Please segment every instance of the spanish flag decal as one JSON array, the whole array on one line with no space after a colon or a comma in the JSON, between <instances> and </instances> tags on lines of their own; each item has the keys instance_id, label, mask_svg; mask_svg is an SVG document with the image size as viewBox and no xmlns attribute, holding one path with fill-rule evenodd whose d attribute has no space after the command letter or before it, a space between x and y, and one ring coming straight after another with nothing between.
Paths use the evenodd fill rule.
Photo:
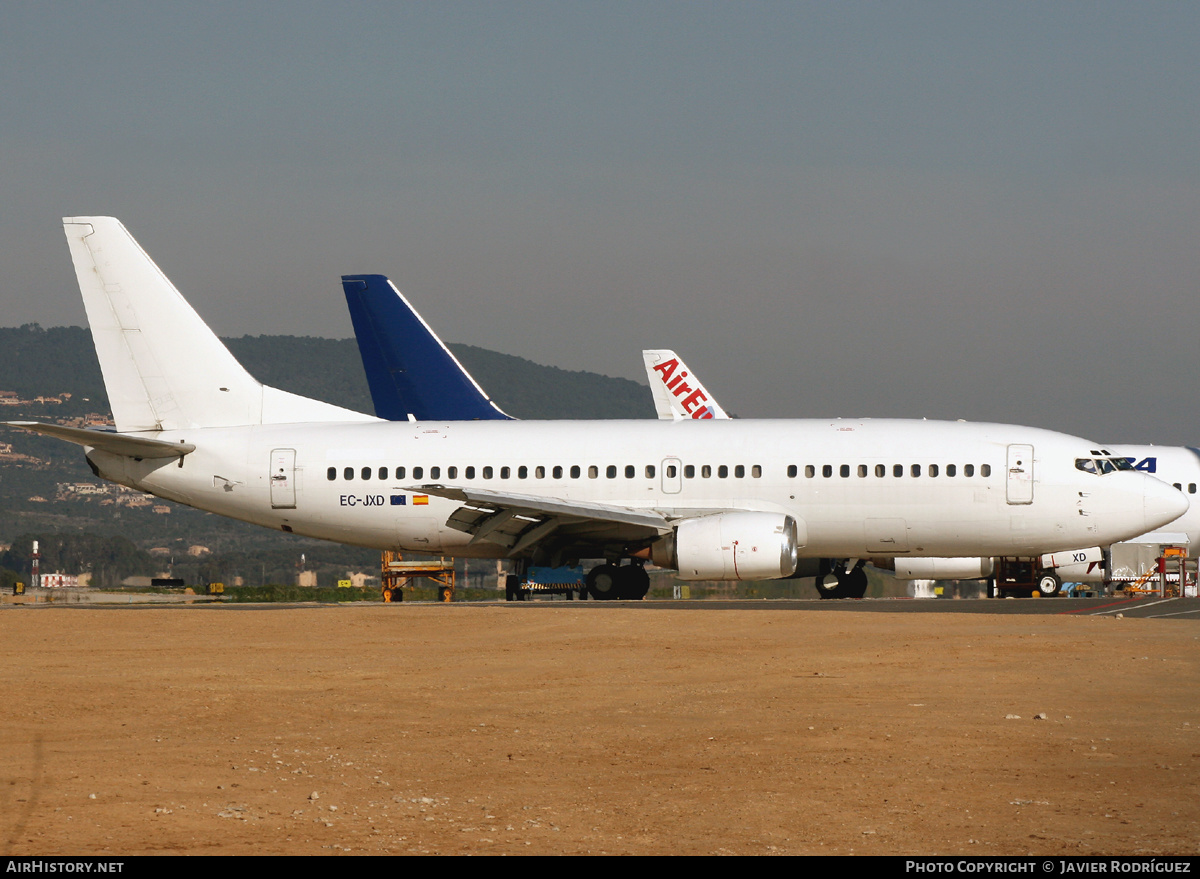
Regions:
<instances>
[{"instance_id":1,"label":"spanish flag decal","mask_svg":"<svg viewBox=\"0 0 1200 879\"><path fill-rule=\"evenodd\" d=\"M414 495L412 499L413 505L428 505L428 495Z\"/></svg>"}]
</instances>

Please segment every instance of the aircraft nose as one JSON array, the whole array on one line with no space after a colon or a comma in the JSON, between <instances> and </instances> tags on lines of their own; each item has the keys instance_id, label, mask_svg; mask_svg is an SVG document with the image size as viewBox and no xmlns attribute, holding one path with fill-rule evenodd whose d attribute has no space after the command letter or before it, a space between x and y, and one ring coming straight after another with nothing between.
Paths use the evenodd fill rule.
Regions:
<instances>
[{"instance_id":1,"label":"aircraft nose","mask_svg":"<svg viewBox=\"0 0 1200 879\"><path fill-rule=\"evenodd\" d=\"M1174 521L1187 512L1190 506L1189 500L1185 494L1171 485L1147 476L1144 488L1144 511L1146 531L1152 531Z\"/></svg>"}]
</instances>

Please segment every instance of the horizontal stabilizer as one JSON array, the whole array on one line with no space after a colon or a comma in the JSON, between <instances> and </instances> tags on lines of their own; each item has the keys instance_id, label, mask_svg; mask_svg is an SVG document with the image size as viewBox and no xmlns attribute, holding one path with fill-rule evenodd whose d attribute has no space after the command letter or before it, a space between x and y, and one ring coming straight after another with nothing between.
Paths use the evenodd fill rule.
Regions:
<instances>
[{"instance_id":1,"label":"horizontal stabilizer","mask_svg":"<svg viewBox=\"0 0 1200 879\"><path fill-rule=\"evenodd\" d=\"M141 459L175 458L184 456L194 451L195 445L188 443L173 443L112 432L71 427L35 422L24 422L12 421L4 424L64 440L79 445L98 449L117 455Z\"/></svg>"},{"instance_id":2,"label":"horizontal stabilizer","mask_svg":"<svg viewBox=\"0 0 1200 879\"><path fill-rule=\"evenodd\" d=\"M379 417L394 421L425 421L506 420L510 418L498 408L387 277L380 275L352 275L341 278L376 413Z\"/></svg>"}]
</instances>

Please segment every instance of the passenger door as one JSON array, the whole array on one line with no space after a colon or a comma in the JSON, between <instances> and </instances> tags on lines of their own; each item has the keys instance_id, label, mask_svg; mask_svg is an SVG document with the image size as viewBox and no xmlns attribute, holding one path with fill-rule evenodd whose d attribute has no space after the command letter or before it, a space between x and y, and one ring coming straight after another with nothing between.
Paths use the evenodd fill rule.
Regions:
<instances>
[{"instance_id":1,"label":"passenger door","mask_svg":"<svg viewBox=\"0 0 1200 879\"><path fill-rule=\"evenodd\" d=\"M296 451L292 449L274 449L271 454L270 477L270 491L272 508L279 509L288 509L296 507L295 487L295 473Z\"/></svg>"},{"instance_id":2,"label":"passenger door","mask_svg":"<svg viewBox=\"0 0 1200 879\"><path fill-rule=\"evenodd\" d=\"M1033 500L1034 464L1032 445L1020 444L1008 445L1007 462L1007 500L1010 505L1031 504Z\"/></svg>"}]
</instances>

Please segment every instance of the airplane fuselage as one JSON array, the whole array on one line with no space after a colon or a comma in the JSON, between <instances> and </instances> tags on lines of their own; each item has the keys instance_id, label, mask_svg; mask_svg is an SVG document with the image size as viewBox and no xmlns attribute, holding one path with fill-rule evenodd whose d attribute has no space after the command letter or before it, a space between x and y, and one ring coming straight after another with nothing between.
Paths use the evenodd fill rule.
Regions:
<instances>
[{"instance_id":1,"label":"airplane fuselage","mask_svg":"<svg viewBox=\"0 0 1200 879\"><path fill-rule=\"evenodd\" d=\"M811 420L321 423L177 430L146 434L162 441L195 444L196 451L179 459L138 460L93 449L88 456L103 477L197 508L293 533L370 547L482 557L504 556L508 549L446 525L461 503L422 491L422 486L466 486L506 493L656 511L671 522L734 510L782 513L796 518L801 557L1027 555L1111 543L1157 527L1180 514L1179 492L1135 472L1083 473L1074 466L1077 456L1088 454L1088 441L1044 430L995 424L890 420Z\"/></svg>"}]
</instances>

